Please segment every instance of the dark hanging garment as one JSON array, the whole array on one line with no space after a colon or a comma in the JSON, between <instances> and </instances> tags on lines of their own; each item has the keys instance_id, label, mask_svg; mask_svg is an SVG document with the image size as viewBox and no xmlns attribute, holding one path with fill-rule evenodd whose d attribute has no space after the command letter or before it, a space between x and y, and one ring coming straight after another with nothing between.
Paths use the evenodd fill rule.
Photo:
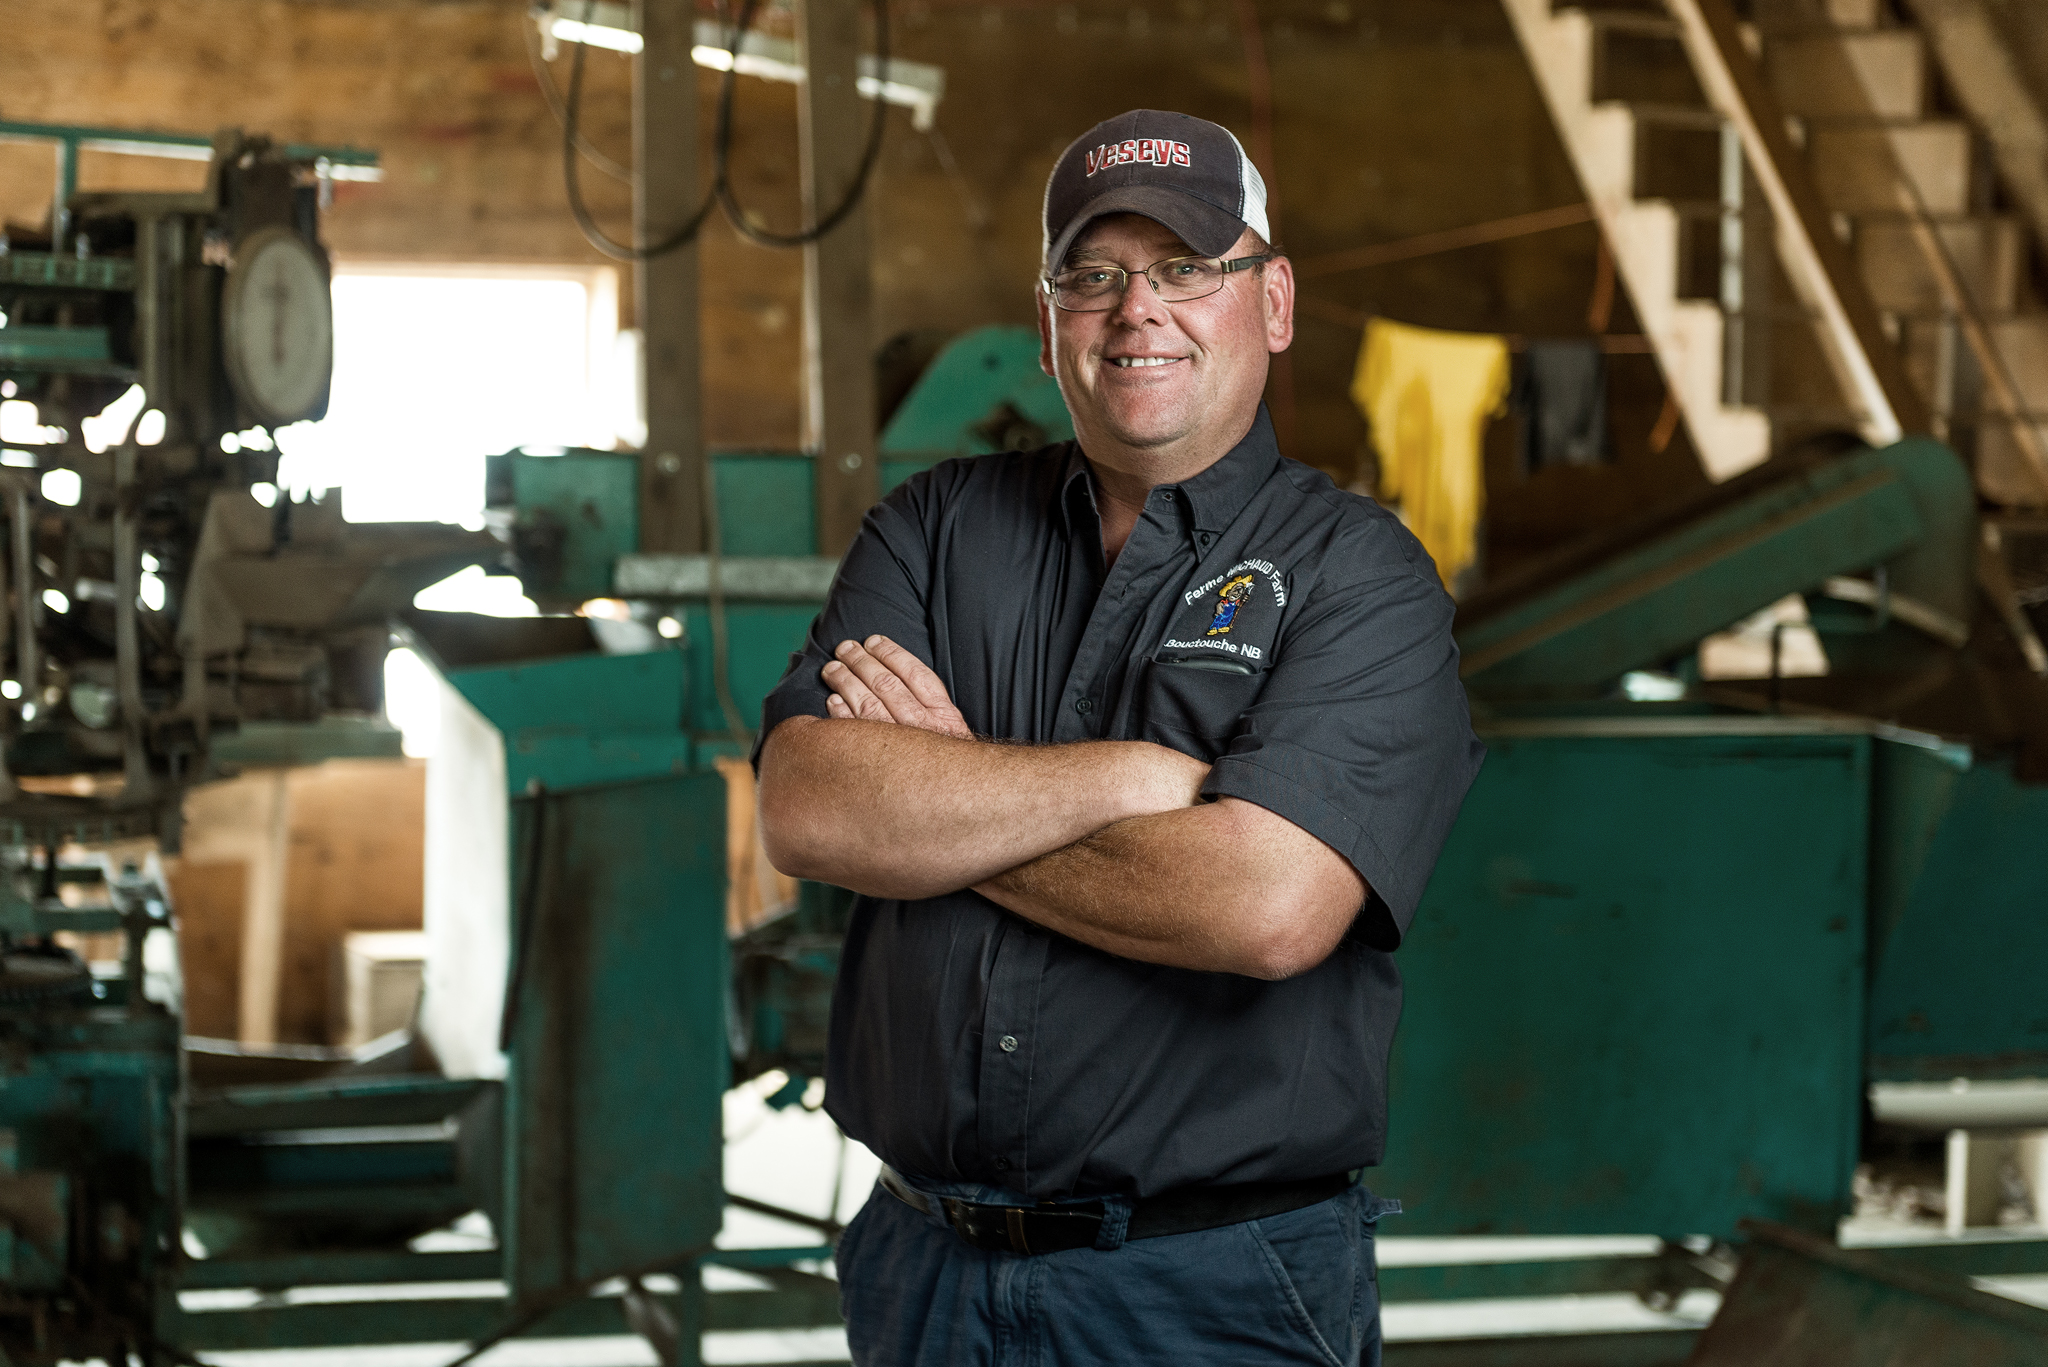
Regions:
<instances>
[{"instance_id":1,"label":"dark hanging garment","mask_svg":"<svg viewBox=\"0 0 2048 1367\"><path fill-rule=\"evenodd\" d=\"M1520 359L1510 401L1520 420L1521 462L1526 473L1557 465L1589 466L1608 463L1612 459L1608 434L1604 354L1595 338L1530 340Z\"/></svg>"}]
</instances>

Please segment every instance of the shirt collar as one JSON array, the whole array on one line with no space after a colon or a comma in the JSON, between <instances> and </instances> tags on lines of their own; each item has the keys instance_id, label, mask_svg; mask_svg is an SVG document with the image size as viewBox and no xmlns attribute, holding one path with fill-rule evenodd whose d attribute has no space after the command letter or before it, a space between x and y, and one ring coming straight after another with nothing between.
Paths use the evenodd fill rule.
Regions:
<instances>
[{"instance_id":1,"label":"shirt collar","mask_svg":"<svg viewBox=\"0 0 2048 1367\"><path fill-rule=\"evenodd\" d=\"M1227 528L1279 465L1280 455L1266 406L1261 402L1251 428L1235 447L1218 461L1178 486L1191 509L1193 525L1196 530L1221 531Z\"/></svg>"},{"instance_id":2,"label":"shirt collar","mask_svg":"<svg viewBox=\"0 0 2048 1367\"><path fill-rule=\"evenodd\" d=\"M1277 442L1266 406L1261 402L1250 430L1230 451L1206 469L1179 484L1159 487L1180 492L1189 510L1194 530L1223 531L1280 464ZM1061 481L1062 507L1072 527L1074 518L1097 516L1088 465L1077 441L1072 443Z\"/></svg>"}]
</instances>

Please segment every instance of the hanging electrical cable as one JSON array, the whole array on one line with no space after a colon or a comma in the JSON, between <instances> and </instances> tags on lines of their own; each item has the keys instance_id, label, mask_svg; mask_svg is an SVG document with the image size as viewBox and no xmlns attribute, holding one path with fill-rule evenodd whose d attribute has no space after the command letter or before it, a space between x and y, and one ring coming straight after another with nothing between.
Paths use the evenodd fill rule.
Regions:
<instances>
[{"instance_id":1,"label":"hanging electrical cable","mask_svg":"<svg viewBox=\"0 0 2048 1367\"><path fill-rule=\"evenodd\" d=\"M721 90L715 145L717 178L712 189L733 229L752 242L768 247L793 248L816 242L847 218L862 198L878 159L886 124L886 103L880 95L889 78L890 36L887 0L874 0L877 89L865 147L856 175L840 203L812 226L786 235L756 225L732 190L729 174L732 122L731 113L733 84L729 75ZM751 28L760 0L745 0L736 28L733 51Z\"/></svg>"},{"instance_id":2,"label":"hanging electrical cable","mask_svg":"<svg viewBox=\"0 0 2048 1367\"><path fill-rule=\"evenodd\" d=\"M838 205L812 225L793 233L779 233L755 223L732 189L730 174L733 100L740 50L759 10L759 0L746 0L734 23L725 23L727 8L723 0L717 5L728 54L719 94L712 186L695 213L671 234L654 245L620 243L605 233L583 199L578 166L579 149L603 166L608 162L582 139L579 124L587 44L579 43L571 61L570 79L561 112L564 185L571 212L586 239L597 250L618 261L644 261L667 254L695 239L715 203L738 234L760 245L779 248L800 247L819 240L846 219L863 198L878 160L886 125L886 103L879 95L889 76L889 19L887 0L874 0L877 92L862 158L853 181ZM587 26L594 16L596 0L584 0L584 22Z\"/></svg>"},{"instance_id":3,"label":"hanging electrical cable","mask_svg":"<svg viewBox=\"0 0 2048 1367\"><path fill-rule=\"evenodd\" d=\"M708 193L694 214L666 238L654 245L617 243L597 223L582 196L578 164L579 129L582 88L588 43L578 43L571 61L571 70L562 123L562 155L565 192L573 218L592 247L615 260L632 262L649 260L672 252L696 238L715 201L715 193ZM594 17L596 0L585 0L583 22L587 28ZM728 51L736 55L740 35L729 34ZM733 75L729 69L725 78L729 87Z\"/></svg>"},{"instance_id":4,"label":"hanging electrical cable","mask_svg":"<svg viewBox=\"0 0 2048 1367\"><path fill-rule=\"evenodd\" d=\"M538 24L523 24L529 61L537 83L559 127L565 127L567 122L565 102L548 66ZM631 170L610 158L579 134L575 141L578 151L604 174L620 181L631 182Z\"/></svg>"}]
</instances>

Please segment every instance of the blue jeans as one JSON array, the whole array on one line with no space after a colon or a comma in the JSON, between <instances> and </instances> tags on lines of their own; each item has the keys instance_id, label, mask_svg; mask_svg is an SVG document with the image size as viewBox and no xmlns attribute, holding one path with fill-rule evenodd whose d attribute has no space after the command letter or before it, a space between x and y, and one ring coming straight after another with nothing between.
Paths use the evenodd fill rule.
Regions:
<instances>
[{"instance_id":1,"label":"blue jeans","mask_svg":"<svg viewBox=\"0 0 2048 1367\"><path fill-rule=\"evenodd\" d=\"M1260 1367L1297 1363L1310 1367L1378 1367L1381 1355L1374 1235L1376 1220L1400 1207L1358 1186L1330 1200L1289 1213L1219 1228L1137 1241L1110 1250L1082 1249L1030 1257L978 1249L961 1240L938 1214L920 1214L878 1186L839 1243L836 1261L853 1360L857 1367ZM1025 1205L1025 1199L993 1188L913 1181L927 1195Z\"/></svg>"}]
</instances>

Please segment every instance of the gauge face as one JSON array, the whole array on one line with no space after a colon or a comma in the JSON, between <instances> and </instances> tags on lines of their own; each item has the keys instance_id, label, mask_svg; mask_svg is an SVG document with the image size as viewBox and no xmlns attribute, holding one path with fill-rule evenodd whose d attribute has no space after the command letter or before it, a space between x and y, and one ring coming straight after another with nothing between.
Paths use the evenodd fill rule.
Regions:
<instances>
[{"instance_id":1,"label":"gauge face","mask_svg":"<svg viewBox=\"0 0 2048 1367\"><path fill-rule=\"evenodd\" d=\"M237 245L223 295L223 330L228 373L240 397L266 424L283 425L312 416L323 406L332 366L332 320L330 288L325 268L313 248L288 230L274 227L257 231Z\"/></svg>"}]
</instances>

